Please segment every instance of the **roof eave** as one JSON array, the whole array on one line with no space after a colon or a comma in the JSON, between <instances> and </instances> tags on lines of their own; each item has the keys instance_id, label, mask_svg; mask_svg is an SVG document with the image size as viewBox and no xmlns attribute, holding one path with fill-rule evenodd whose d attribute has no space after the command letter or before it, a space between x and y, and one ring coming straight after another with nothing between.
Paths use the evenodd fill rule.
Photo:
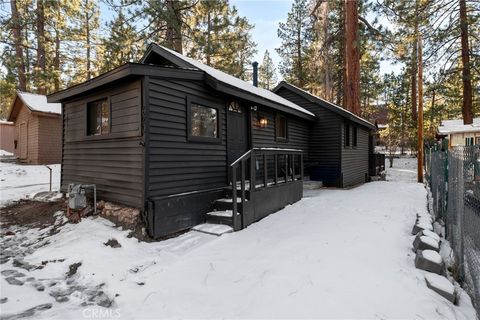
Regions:
<instances>
[{"instance_id":1,"label":"roof eave","mask_svg":"<svg viewBox=\"0 0 480 320\"><path fill-rule=\"evenodd\" d=\"M280 89L284 88L293 92L303 97L309 101L316 104L322 104L320 105L331 104L331 108L341 108L327 101L324 101L318 98L295 87L284 81L281 81L272 91L275 93L279 91ZM345 114L340 114L340 116L364 126L371 130L376 131L377 129L375 125L359 117L352 114L346 112ZM336 112L333 109L332 112Z\"/></svg>"},{"instance_id":2,"label":"roof eave","mask_svg":"<svg viewBox=\"0 0 480 320\"><path fill-rule=\"evenodd\" d=\"M279 110L283 112L291 114L300 118L305 119L311 121L316 121L317 117L300 111L287 106L282 105L251 93L247 91L229 85L225 83L219 81L206 73L207 83L211 85L213 83L215 84L214 89L221 92L260 104L261 105Z\"/></svg>"}]
</instances>

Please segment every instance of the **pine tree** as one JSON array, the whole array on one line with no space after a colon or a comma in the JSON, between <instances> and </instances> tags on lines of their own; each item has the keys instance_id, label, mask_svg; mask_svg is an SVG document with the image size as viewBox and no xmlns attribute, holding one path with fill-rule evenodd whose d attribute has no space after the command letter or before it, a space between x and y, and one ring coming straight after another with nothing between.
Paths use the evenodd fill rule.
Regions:
<instances>
[{"instance_id":1,"label":"pine tree","mask_svg":"<svg viewBox=\"0 0 480 320\"><path fill-rule=\"evenodd\" d=\"M227 73L244 79L248 78L247 69L254 53L256 52L256 45L251 38L251 30L253 27L245 17L240 17L235 7L230 7L228 0L210 1L201 1L195 6L188 23L190 32L188 35L189 40L186 46L187 55L204 63Z\"/></svg>"},{"instance_id":2,"label":"pine tree","mask_svg":"<svg viewBox=\"0 0 480 320\"><path fill-rule=\"evenodd\" d=\"M259 68L259 86L268 90L271 90L276 84L278 80L277 78L276 69L268 51L267 49L264 54L262 63Z\"/></svg>"},{"instance_id":3,"label":"pine tree","mask_svg":"<svg viewBox=\"0 0 480 320\"><path fill-rule=\"evenodd\" d=\"M107 24L107 28L110 32L108 36L103 42L104 48L104 56L103 63L100 71L105 72L110 70L127 62L135 62L140 59L142 52L142 46L138 39L139 38L135 27L130 24L128 18L124 13L122 9L120 8L117 15L114 20Z\"/></svg>"},{"instance_id":4,"label":"pine tree","mask_svg":"<svg viewBox=\"0 0 480 320\"><path fill-rule=\"evenodd\" d=\"M282 59L280 66L280 72L288 82L303 88L309 82L308 68L309 62L309 56L313 35L313 31L312 27L313 23L306 0L294 0L291 10L288 14L287 21L279 23L278 36L282 41L281 46L276 50Z\"/></svg>"}]
</instances>

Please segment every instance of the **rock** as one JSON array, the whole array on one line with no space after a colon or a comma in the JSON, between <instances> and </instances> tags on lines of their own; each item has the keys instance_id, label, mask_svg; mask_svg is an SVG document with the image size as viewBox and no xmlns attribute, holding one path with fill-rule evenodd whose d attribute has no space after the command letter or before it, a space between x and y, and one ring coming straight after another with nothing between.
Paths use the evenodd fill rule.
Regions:
<instances>
[{"instance_id":1,"label":"rock","mask_svg":"<svg viewBox=\"0 0 480 320\"><path fill-rule=\"evenodd\" d=\"M97 202L97 209L99 210L103 210L103 209L105 206L105 201L103 200L99 200L101 201Z\"/></svg>"},{"instance_id":2,"label":"rock","mask_svg":"<svg viewBox=\"0 0 480 320\"><path fill-rule=\"evenodd\" d=\"M5 234L3 235L8 236L14 236L15 234L15 232L8 230L10 231L5 232Z\"/></svg>"},{"instance_id":3,"label":"rock","mask_svg":"<svg viewBox=\"0 0 480 320\"><path fill-rule=\"evenodd\" d=\"M6 298L0 298L0 304L3 304L7 302L8 301L8 297L4 297Z\"/></svg>"},{"instance_id":4,"label":"rock","mask_svg":"<svg viewBox=\"0 0 480 320\"><path fill-rule=\"evenodd\" d=\"M67 277L70 277L77 273L78 268L83 264L80 262L72 264L69 266L69 270L66 274Z\"/></svg>"},{"instance_id":5,"label":"rock","mask_svg":"<svg viewBox=\"0 0 480 320\"><path fill-rule=\"evenodd\" d=\"M415 224L412 230L412 234L415 235L419 233L419 232L424 230L433 231L433 228L431 224L427 223L422 223L420 222Z\"/></svg>"},{"instance_id":6,"label":"rock","mask_svg":"<svg viewBox=\"0 0 480 320\"><path fill-rule=\"evenodd\" d=\"M415 237L415 239L413 243L414 250L415 252L419 250L433 250L437 252L438 252L440 248L439 243L438 241L430 237L428 237L422 234L425 230L421 232L417 233L419 234Z\"/></svg>"},{"instance_id":7,"label":"rock","mask_svg":"<svg viewBox=\"0 0 480 320\"><path fill-rule=\"evenodd\" d=\"M445 267L442 257L440 256L438 252L431 250L418 250L415 260L415 264L416 268L431 272L438 274L443 274Z\"/></svg>"},{"instance_id":8,"label":"rock","mask_svg":"<svg viewBox=\"0 0 480 320\"><path fill-rule=\"evenodd\" d=\"M112 238L113 239L110 239L106 242L104 244L105 246L109 246L113 248L120 248L121 246L121 245L116 239Z\"/></svg>"},{"instance_id":9,"label":"rock","mask_svg":"<svg viewBox=\"0 0 480 320\"><path fill-rule=\"evenodd\" d=\"M445 298L452 303L456 302L455 301L455 289L453 284L446 278L442 276L430 273L425 275L425 279L426 281L427 287L438 293L440 295Z\"/></svg>"}]
</instances>

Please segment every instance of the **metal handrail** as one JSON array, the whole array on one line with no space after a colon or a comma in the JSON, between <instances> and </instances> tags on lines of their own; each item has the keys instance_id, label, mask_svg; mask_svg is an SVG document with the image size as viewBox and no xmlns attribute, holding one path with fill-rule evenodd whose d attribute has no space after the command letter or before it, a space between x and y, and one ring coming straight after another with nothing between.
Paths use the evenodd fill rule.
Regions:
<instances>
[{"instance_id":1,"label":"metal handrail","mask_svg":"<svg viewBox=\"0 0 480 320\"><path fill-rule=\"evenodd\" d=\"M260 153L260 156L263 156L264 173L263 182L263 188L267 188L268 186L267 155L275 155L274 160L274 185L278 185L278 155L285 155L285 183L288 183L288 166L287 155L300 155L300 180L303 180L303 174L304 170L303 163L303 151L299 149L266 148L252 148L237 159L230 165L232 173L232 216L234 227L236 224L237 214L239 216L237 198L237 170L240 165L241 176L240 179L241 200L242 210L242 228L246 227L245 214L246 192L245 169L247 161L250 161L250 185L249 190L250 198L256 188L255 183L255 163L256 153ZM294 157L290 157L292 171L291 176L291 182L295 181L295 162Z\"/></svg>"}]
</instances>

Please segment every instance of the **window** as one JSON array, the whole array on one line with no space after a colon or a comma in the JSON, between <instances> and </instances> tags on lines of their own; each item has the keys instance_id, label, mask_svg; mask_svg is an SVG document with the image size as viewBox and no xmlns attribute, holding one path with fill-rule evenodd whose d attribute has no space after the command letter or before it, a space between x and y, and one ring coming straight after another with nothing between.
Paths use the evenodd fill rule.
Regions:
<instances>
[{"instance_id":1,"label":"window","mask_svg":"<svg viewBox=\"0 0 480 320\"><path fill-rule=\"evenodd\" d=\"M344 143L345 147L351 146L350 145L350 125L347 123L345 123L344 126L344 135L345 135L344 139Z\"/></svg>"},{"instance_id":2,"label":"window","mask_svg":"<svg viewBox=\"0 0 480 320\"><path fill-rule=\"evenodd\" d=\"M234 101L230 102L228 109L231 112L242 113L242 109L239 102L237 101Z\"/></svg>"},{"instance_id":3,"label":"window","mask_svg":"<svg viewBox=\"0 0 480 320\"><path fill-rule=\"evenodd\" d=\"M103 99L101 100L94 101L87 104L87 135L91 136L94 135L102 135L110 133L110 110L107 99Z\"/></svg>"},{"instance_id":4,"label":"window","mask_svg":"<svg viewBox=\"0 0 480 320\"><path fill-rule=\"evenodd\" d=\"M475 143L476 145L480 145L480 137L476 137L475 139Z\"/></svg>"},{"instance_id":5,"label":"window","mask_svg":"<svg viewBox=\"0 0 480 320\"><path fill-rule=\"evenodd\" d=\"M189 132L189 136L193 138L214 139L218 139L218 110L214 108L207 107L202 105L192 103L189 107L189 121L190 125Z\"/></svg>"},{"instance_id":6,"label":"window","mask_svg":"<svg viewBox=\"0 0 480 320\"><path fill-rule=\"evenodd\" d=\"M474 138L472 137L469 137L465 138L465 145L468 146L472 146L474 142Z\"/></svg>"},{"instance_id":7,"label":"window","mask_svg":"<svg viewBox=\"0 0 480 320\"><path fill-rule=\"evenodd\" d=\"M277 140L287 140L287 121L286 117L281 115L277 115L276 117L275 126L276 136Z\"/></svg>"},{"instance_id":8,"label":"window","mask_svg":"<svg viewBox=\"0 0 480 320\"><path fill-rule=\"evenodd\" d=\"M352 132L353 136L352 143L353 147L357 147L357 127L355 126L354 125L352 129L354 130Z\"/></svg>"}]
</instances>

